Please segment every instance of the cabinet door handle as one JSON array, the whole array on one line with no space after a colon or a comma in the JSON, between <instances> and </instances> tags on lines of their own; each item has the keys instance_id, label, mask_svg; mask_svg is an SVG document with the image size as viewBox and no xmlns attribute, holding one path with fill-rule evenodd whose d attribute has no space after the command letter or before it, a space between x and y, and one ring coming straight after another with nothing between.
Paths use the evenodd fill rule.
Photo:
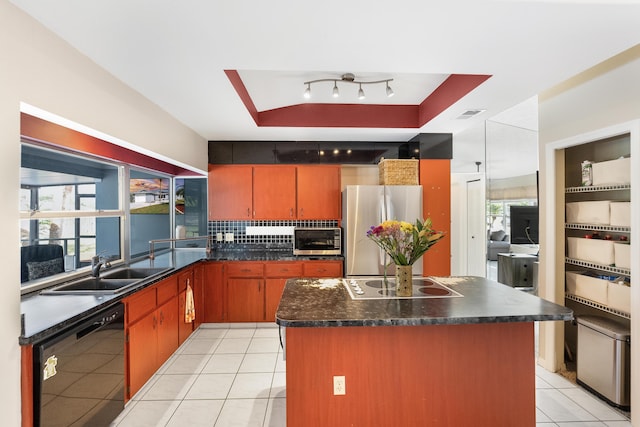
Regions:
<instances>
[{"instance_id":1,"label":"cabinet door handle","mask_svg":"<svg viewBox=\"0 0 640 427\"><path fill-rule=\"evenodd\" d=\"M244 268L239 271L243 272L251 272L251 269L245 268Z\"/></svg>"},{"instance_id":2,"label":"cabinet door handle","mask_svg":"<svg viewBox=\"0 0 640 427\"><path fill-rule=\"evenodd\" d=\"M160 325L162 325L164 320L164 312L160 312Z\"/></svg>"},{"instance_id":3,"label":"cabinet door handle","mask_svg":"<svg viewBox=\"0 0 640 427\"><path fill-rule=\"evenodd\" d=\"M247 208L247 217L250 217L251 215L251 213L250 208Z\"/></svg>"},{"instance_id":4,"label":"cabinet door handle","mask_svg":"<svg viewBox=\"0 0 640 427\"><path fill-rule=\"evenodd\" d=\"M153 329L156 329L157 327L157 318L155 314L154 313L153 319L152 326L153 324Z\"/></svg>"},{"instance_id":5,"label":"cabinet door handle","mask_svg":"<svg viewBox=\"0 0 640 427\"><path fill-rule=\"evenodd\" d=\"M293 217L293 208L290 208L290 217Z\"/></svg>"},{"instance_id":6,"label":"cabinet door handle","mask_svg":"<svg viewBox=\"0 0 640 427\"><path fill-rule=\"evenodd\" d=\"M304 217L304 210L302 207L300 210L300 216L303 217Z\"/></svg>"}]
</instances>

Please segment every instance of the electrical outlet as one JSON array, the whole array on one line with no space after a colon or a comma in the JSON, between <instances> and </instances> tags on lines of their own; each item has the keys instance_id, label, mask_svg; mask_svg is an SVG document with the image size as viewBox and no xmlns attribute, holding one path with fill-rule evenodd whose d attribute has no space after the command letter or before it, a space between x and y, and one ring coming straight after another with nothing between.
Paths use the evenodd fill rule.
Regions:
<instances>
[{"instance_id":1,"label":"electrical outlet","mask_svg":"<svg viewBox=\"0 0 640 427\"><path fill-rule=\"evenodd\" d=\"M218 242L222 242L223 240L223 233L219 232L216 235L216 241Z\"/></svg>"},{"instance_id":2,"label":"electrical outlet","mask_svg":"<svg viewBox=\"0 0 640 427\"><path fill-rule=\"evenodd\" d=\"M334 395L346 395L346 391L345 376L334 376L333 378L334 390Z\"/></svg>"},{"instance_id":3,"label":"electrical outlet","mask_svg":"<svg viewBox=\"0 0 640 427\"><path fill-rule=\"evenodd\" d=\"M232 233L226 233L225 236L225 241L228 242L233 242L234 240L234 234Z\"/></svg>"}]
</instances>

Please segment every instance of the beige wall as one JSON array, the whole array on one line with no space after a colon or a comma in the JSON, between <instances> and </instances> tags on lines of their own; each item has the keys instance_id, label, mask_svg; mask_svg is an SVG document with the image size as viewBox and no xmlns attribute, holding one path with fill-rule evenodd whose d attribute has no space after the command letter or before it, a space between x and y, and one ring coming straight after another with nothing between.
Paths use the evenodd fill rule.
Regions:
<instances>
[{"instance_id":1,"label":"beige wall","mask_svg":"<svg viewBox=\"0 0 640 427\"><path fill-rule=\"evenodd\" d=\"M4 225L3 246L0 259L3 283L0 287L0 359L3 369L0 391L0 410L3 426L20 426L20 363L18 340L20 333L19 255L17 248L19 239L18 197L20 156L19 127L20 102L24 102L130 143L197 170L207 171L207 146L205 140L181 124L136 92L128 88L5 0L0 0L0 170L1 193L4 208L0 212L0 223Z\"/></svg>"},{"instance_id":2,"label":"beige wall","mask_svg":"<svg viewBox=\"0 0 640 427\"><path fill-rule=\"evenodd\" d=\"M561 235L564 221L563 209L556 207L563 205L564 184L555 176L562 176L549 162L559 165L563 164L562 151L546 149L568 138L627 122L640 119L640 44L626 51L541 94L539 98L539 129L540 187L541 229L545 236ZM564 246L562 239L547 238L541 247L540 272L540 296L563 304L564 287L563 268ZM551 371L559 368L563 358L563 339L562 324L543 322L540 331L540 363ZM638 360L634 345L640 338L640 321L635 314L632 318L632 407L640 407L640 376ZM632 294L632 312L640 313L640 301L635 301ZM637 288L632 288L632 292L639 296ZM636 188L639 182L632 182L632 187ZM633 424L640 425L637 419Z\"/></svg>"}]
</instances>

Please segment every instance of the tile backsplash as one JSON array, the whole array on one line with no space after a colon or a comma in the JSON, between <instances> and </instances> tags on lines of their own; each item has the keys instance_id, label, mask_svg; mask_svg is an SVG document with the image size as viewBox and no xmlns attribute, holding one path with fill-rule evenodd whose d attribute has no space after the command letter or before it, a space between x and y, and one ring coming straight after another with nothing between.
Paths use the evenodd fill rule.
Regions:
<instances>
[{"instance_id":1,"label":"tile backsplash","mask_svg":"<svg viewBox=\"0 0 640 427\"><path fill-rule=\"evenodd\" d=\"M258 245L271 244L275 244L292 247L293 244L290 230L295 227L337 227L339 220L250 220L246 221L208 221L208 233L211 237L214 247L222 247L232 245L249 245L254 244ZM225 241L225 237L233 233L233 242ZM217 239L218 235L222 236L222 242Z\"/></svg>"}]
</instances>

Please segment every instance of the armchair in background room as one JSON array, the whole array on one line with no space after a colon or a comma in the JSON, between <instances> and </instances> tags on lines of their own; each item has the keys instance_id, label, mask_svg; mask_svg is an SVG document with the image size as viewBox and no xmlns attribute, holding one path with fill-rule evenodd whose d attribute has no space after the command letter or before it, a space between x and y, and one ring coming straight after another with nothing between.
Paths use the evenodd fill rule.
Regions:
<instances>
[{"instance_id":1,"label":"armchair in background room","mask_svg":"<svg viewBox=\"0 0 640 427\"><path fill-rule=\"evenodd\" d=\"M64 256L62 246L53 244L47 244L45 245L33 245L21 247L21 282L23 282L49 276L64 272Z\"/></svg>"},{"instance_id":2,"label":"armchair in background room","mask_svg":"<svg viewBox=\"0 0 640 427\"><path fill-rule=\"evenodd\" d=\"M510 237L502 230L497 230L489 233L487 245L487 260L497 261L497 257L498 253L508 253L510 249Z\"/></svg>"}]
</instances>

